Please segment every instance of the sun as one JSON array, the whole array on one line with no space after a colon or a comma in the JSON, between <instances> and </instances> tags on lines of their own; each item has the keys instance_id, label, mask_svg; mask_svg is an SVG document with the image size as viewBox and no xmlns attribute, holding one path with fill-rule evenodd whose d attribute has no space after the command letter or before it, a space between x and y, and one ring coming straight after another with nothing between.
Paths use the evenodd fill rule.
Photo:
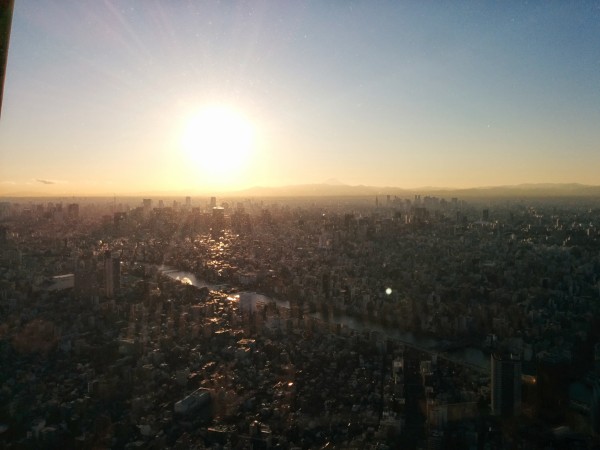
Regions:
<instances>
[{"instance_id":1,"label":"sun","mask_svg":"<svg viewBox=\"0 0 600 450\"><path fill-rule=\"evenodd\" d=\"M237 175L245 166L252 153L254 141L254 128L252 124L243 114L228 106L214 105L205 107L190 116L186 123L182 136L182 146L189 160L201 171L203 176L213 182L217 182L232 175Z\"/></svg>"}]
</instances>

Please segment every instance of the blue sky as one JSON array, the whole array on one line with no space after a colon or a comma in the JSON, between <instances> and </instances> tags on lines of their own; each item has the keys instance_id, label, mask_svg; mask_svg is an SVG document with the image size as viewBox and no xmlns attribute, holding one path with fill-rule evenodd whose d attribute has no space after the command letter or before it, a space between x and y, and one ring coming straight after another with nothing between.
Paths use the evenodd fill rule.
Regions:
<instances>
[{"instance_id":1,"label":"blue sky","mask_svg":"<svg viewBox=\"0 0 600 450\"><path fill-rule=\"evenodd\" d=\"M600 138L600 2L189 2L68 0L25 2L16 0L0 131L0 193L25 192L80 194L121 192L233 190L251 186L319 182L333 177L347 183L405 187L432 186L464 187L535 182L578 182L599 185ZM202 165L202 152L212 151L204 145L195 159L182 149L181 136L194 113L214 104L229 108L254 127L254 141L243 166L223 173ZM238 156L221 149L225 162Z\"/></svg>"}]
</instances>

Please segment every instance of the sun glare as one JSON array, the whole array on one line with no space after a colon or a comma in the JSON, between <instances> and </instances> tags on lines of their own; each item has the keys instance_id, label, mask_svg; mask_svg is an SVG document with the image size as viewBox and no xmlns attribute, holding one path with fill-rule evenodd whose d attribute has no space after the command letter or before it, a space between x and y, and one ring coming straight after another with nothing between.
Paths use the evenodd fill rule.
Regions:
<instances>
[{"instance_id":1,"label":"sun glare","mask_svg":"<svg viewBox=\"0 0 600 450\"><path fill-rule=\"evenodd\" d=\"M253 148L254 130L251 122L240 113L231 108L223 106L212 106L204 108L190 117L187 122L182 137L182 146L188 158L202 174L212 182L223 184L229 176L236 175L245 167Z\"/></svg>"}]
</instances>

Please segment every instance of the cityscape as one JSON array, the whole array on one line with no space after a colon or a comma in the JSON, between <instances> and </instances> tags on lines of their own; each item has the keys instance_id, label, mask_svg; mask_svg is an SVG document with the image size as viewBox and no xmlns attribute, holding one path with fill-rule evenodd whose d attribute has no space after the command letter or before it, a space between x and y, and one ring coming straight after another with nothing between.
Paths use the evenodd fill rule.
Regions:
<instances>
[{"instance_id":1,"label":"cityscape","mask_svg":"<svg viewBox=\"0 0 600 450\"><path fill-rule=\"evenodd\" d=\"M3 448L375 448L594 448L600 443L600 329L599 324L600 274L600 209L596 198L462 199L415 194L411 199L386 194L372 197L312 197L245 199L206 197L54 200L24 199L0 202L0 309L3 318L0 330L1 385L0 438Z\"/></svg>"},{"instance_id":2,"label":"cityscape","mask_svg":"<svg viewBox=\"0 0 600 450\"><path fill-rule=\"evenodd\" d=\"M0 0L0 450L74 449L271 450L533 450L600 449L600 1L450 2L284 1Z\"/></svg>"}]
</instances>

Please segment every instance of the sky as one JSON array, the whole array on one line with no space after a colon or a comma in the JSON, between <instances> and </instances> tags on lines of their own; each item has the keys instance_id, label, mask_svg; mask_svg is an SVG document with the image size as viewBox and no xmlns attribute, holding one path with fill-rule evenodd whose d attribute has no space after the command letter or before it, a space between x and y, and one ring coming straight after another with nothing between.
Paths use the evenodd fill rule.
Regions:
<instances>
[{"instance_id":1,"label":"sky","mask_svg":"<svg viewBox=\"0 0 600 450\"><path fill-rule=\"evenodd\" d=\"M0 194L103 195L155 192L207 193L238 190L250 187L318 183L333 179L346 184L414 188L426 186L461 188L529 183L600 183L600 1L489 2L383 1L266 1L16 0L0 124Z\"/></svg>"}]
</instances>

